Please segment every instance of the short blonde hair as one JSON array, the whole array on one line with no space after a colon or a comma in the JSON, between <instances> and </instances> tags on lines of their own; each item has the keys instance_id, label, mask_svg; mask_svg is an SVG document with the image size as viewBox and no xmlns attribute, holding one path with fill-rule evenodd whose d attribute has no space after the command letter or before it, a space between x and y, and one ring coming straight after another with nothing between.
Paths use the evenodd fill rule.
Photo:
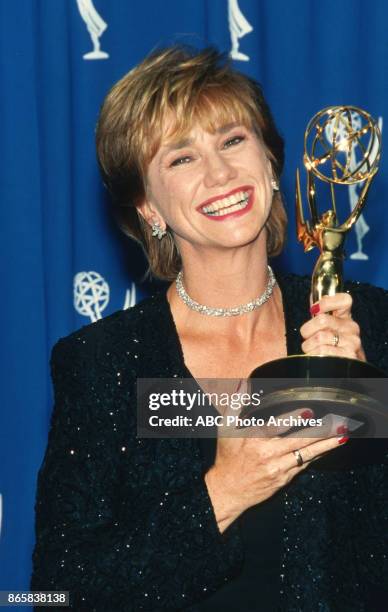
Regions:
<instances>
[{"instance_id":1,"label":"short blonde hair","mask_svg":"<svg viewBox=\"0 0 388 612\"><path fill-rule=\"evenodd\" d=\"M104 182L111 194L116 217L122 230L128 235L140 242L146 253L151 271L155 276L167 280L174 280L181 267L181 260L171 231L160 241L154 238L150 227L136 209L144 201L146 188L145 181L148 165L158 150L165 133L163 127L166 123L167 116L173 116L175 121L169 137L185 137L195 124L213 133L220 126L235 122L254 130L262 141L272 165L274 177L279 179L284 163L284 143L276 128L260 87L255 81L233 69L230 60L211 47L199 52L187 47L175 46L154 52L116 83L107 95L102 106L96 132L97 151L100 168ZM283 248L287 220L280 193L275 193L270 214L266 224L268 257L278 255Z\"/></svg>"}]
</instances>

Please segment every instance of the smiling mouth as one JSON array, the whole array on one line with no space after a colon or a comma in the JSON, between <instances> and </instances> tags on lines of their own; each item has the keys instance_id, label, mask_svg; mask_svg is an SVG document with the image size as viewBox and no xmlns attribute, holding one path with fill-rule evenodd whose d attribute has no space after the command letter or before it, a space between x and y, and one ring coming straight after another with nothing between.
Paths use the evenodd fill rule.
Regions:
<instances>
[{"instance_id":1,"label":"smiling mouth","mask_svg":"<svg viewBox=\"0 0 388 612\"><path fill-rule=\"evenodd\" d=\"M247 191L238 191L238 192L200 208L200 211L208 217L220 217L232 214L244 210L248 206L250 193Z\"/></svg>"}]
</instances>

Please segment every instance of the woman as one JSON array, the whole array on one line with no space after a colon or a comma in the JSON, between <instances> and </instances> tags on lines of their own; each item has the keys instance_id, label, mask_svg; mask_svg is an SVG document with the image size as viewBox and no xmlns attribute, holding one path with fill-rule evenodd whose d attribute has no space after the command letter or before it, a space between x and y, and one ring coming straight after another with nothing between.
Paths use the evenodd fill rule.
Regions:
<instances>
[{"instance_id":1,"label":"woman","mask_svg":"<svg viewBox=\"0 0 388 612\"><path fill-rule=\"evenodd\" d=\"M173 282L166 292L71 335L57 344L51 357L56 401L48 448L39 479L33 589L69 590L73 607L78 610L302 610L376 610L386 572L386 493L384 464L337 473L313 472L313 461L347 443L346 431L324 438L221 438L217 441L136 439L136 378L207 377L244 378L259 364L293 353L336 355L368 360L388 370L387 292L370 287L349 284L346 293L324 298L309 310L309 279L280 275L275 283L266 261L283 246L286 217L278 188L283 162L283 146L260 90L256 83L235 71L213 49L196 53L176 47L152 54L114 86L103 104L97 131L97 150L104 180L111 193L122 228L144 246L153 274ZM254 307L243 307L256 298ZM213 316L220 307L224 316Z\"/></svg>"}]
</instances>

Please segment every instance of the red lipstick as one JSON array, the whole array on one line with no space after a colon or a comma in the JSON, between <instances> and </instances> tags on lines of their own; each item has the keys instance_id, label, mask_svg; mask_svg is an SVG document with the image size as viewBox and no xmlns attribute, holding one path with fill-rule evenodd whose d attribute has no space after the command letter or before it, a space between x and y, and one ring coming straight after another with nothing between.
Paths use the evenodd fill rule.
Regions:
<instances>
[{"instance_id":1,"label":"red lipstick","mask_svg":"<svg viewBox=\"0 0 388 612\"><path fill-rule=\"evenodd\" d=\"M241 216L250 210L253 206L254 194L254 187L247 185L242 185L226 193L210 198L196 207L196 210L205 216L209 219L219 221L233 217ZM216 202L218 202L239 192L243 192L248 195L246 207L225 214L219 215L212 214L203 210L205 208ZM237 203L224 204L226 205L218 210L229 208L237 204Z\"/></svg>"}]
</instances>

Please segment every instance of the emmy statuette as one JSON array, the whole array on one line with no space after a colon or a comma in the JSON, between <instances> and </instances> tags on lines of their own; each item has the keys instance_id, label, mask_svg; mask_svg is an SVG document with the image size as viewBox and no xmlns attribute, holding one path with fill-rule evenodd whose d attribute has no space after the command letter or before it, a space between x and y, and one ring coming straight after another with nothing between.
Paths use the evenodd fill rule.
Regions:
<instances>
[{"instance_id":1,"label":"emmy statuette","mask_svg":"<svg viewBox=\"0 0 388 612\"><path fill-rule=\"evenodd\" d=\"M305 252L317 247L320 253L312 274L311 292L313 304L326 295L333 295L343 290L343 273L344 245L347 234L355 224L364 207L370 186L379 166L381 146L381 133L375 120L364 110L351 106L337 106L323 109L312 118L307 127L304 139L304 165L307 172L307 196L310 218L306 220L303 211L299 172L296 176L296 215L298 240L303 244ZM291 389L288 381L288 388L277 387L276 391L266 397L267 410L274 414L304 407L313 407L315 415L321 416L348 408L351 403L358 416L370 413L372 420L388 417L388 410L360 386L354 387L355 379L383 378L384 374L370 363L342 357L295 355L267 363L255 369L250 376L252 387L260 383L254 379L295 379ZM349 217L341 224L337 218L336 187L349 185L362 182L360 196ZM317 201L316 178L330 185L330 204L321 215L318 210ZM368 435L368 428L371 422L367 417L364 426L364 435ZM361 160L356 164L355 149L361 154Z\"/></svg>"}]
</instances>

